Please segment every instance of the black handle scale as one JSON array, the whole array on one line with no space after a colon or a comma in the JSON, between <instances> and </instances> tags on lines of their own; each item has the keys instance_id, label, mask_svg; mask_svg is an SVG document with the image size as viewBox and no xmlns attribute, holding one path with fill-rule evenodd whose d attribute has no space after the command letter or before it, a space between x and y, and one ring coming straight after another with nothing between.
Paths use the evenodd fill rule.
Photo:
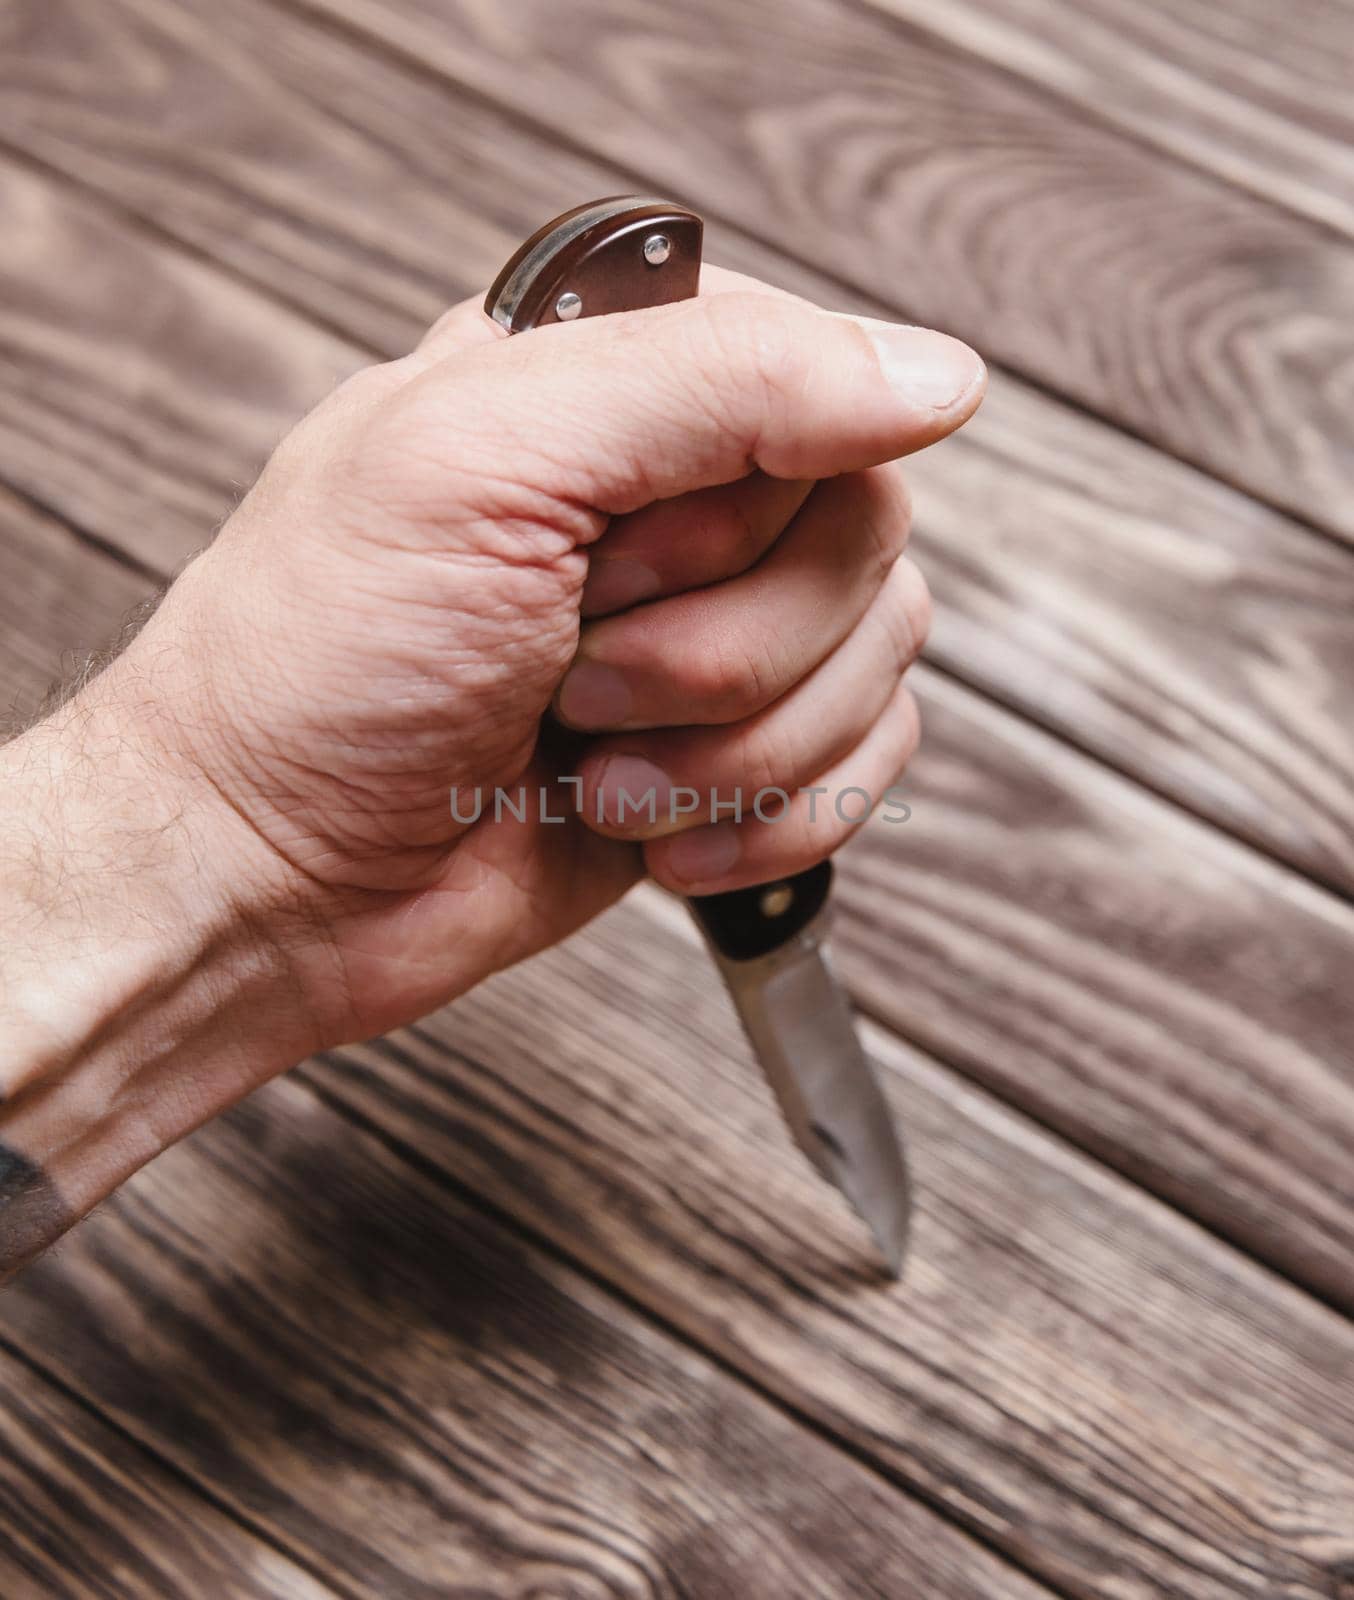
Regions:
<instances>
[{"instance_id":1,"label":"black handle scale","mask_svg":"<svg viewBox=\"0 0 1354 1600\"><path fill-rule=\"evenodd\" d=\"M825 861L792 877L757 886L705 896L691 897L688 902L707 938L725 958L736 961L751 960L774 952L802 932L825 907L831 887L833 871L831 861Z\"/></svg>"},{"instance_id":2,"label":"black handle scale","mask_svg":"<svg viewBox=\"0 0 1354 1600\"><path fill-rule=\"evenodd\" d=\"M698 289L704 223L695 213L667 201L631 196L614 196L571 209L539 229L513 254L488 292L484 305L487 313L510 333L581 317L640 309L693 297ZM693 898L689 902L710 943L728 960L743 961L770 954L800 933L824 907L831 886L832 868L827 860L795 876L744 889Z\"/></svg>"}]
</instances>

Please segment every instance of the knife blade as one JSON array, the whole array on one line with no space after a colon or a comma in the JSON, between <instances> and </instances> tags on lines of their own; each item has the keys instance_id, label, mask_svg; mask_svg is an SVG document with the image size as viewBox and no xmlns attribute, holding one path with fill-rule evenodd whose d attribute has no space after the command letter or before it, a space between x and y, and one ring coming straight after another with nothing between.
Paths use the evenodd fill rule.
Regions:
<instances>
[{"instance_id":1,"label":"knife blade","mask_svg":"<svg viewBox=\"0 0 1354 1600\"><path fill-rule=\"evenodd\" d=\"M859 1043L848 1000L833 973L826 943L832 867L828 861L791 877L748 889L694 898L688 902L725 982L743 1027L797 1145L821 1176L843 1193L870 1228L891 1275L900 1275L911 1209L909 1176L901 1145L883 1092ZM512 335L551 323L666 304L697 294L704 224L695 213L664 200L627 195L609 197L573 208L544 225L519 247L488 290L484 311Z\"/></svg>"}]
</instances>

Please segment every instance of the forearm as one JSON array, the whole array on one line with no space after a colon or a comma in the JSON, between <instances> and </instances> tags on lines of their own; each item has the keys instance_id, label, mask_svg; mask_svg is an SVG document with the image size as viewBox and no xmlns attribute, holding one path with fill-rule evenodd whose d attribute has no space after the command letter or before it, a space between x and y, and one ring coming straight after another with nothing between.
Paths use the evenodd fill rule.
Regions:
<instances>
[{"instance_id":1,"label":"forearm","mask_svg":"<svg viewBox=\"0 0 1354 1600\"><path fill-rule=\"evenodd\" d=\"M318 1032L304 1001L273 885L265 892L247 829L209 789L187 780L145 735L154 707L138 692L135 668L117 664L77 698L0 752L0 1245L0 1279L23 1265L154 1154L316 1045Z\"/></svg>"}]
</instances>

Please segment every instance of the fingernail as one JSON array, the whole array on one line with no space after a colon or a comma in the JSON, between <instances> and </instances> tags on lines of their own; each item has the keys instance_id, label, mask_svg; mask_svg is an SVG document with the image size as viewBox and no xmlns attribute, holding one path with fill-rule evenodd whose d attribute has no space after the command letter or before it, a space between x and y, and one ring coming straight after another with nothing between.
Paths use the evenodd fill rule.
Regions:
<instances>
[{"instance_id":1,"label":"fingernail","mask_svg":"<svg viewBox=\"0 0 1354 1600\"><path fill-rule=\"evenodd\" d=\"M565 676L557 697L558 712L563 721L577 728L592 729L615 727L623 723L630 712L632 697L623 677L611 667L596 662L580 661L573 666Z\"/></svg>"},{"instance_id":2,"label":"fingernail","mask_svg":"<svg viewBox=\"0 0 1354 1600\"><path fill-rule=\"evenodd\" d=\"M861 318L861 322L873 342L885 377L896 395L907 402L943 411L954 407L980 385L987 371L980 357L960 340L933 330Z\"/></svg>"},{"instance_id":3,"label":"fingernail","mask_svg":"<svg viewBox=\"0 0 1354 1600\"><path fill-rule=\"evenodd\" d=\"M655 764L641 757L630 755L612 755L604 761L597 781L595 805L600 806L603 820L614 825L629 822L664 822L669 816L672 788L667 775Z\"/></svg>"},{"instance_id":4,"label":"fingernail","mask_svg":"<svg viewBox=\"0 0 1354 1600\"><path fill-rule=\"evenodd\" d=\"M585 614L621 610L657 593L660 587L659 575L652 569L641 563L623 558L615 558L593 562L582 593L582 608Z\"/></svg>"},{"instance_id":5,"label":"fingernail","mask_svg":"<svg viewBox=\"0 0 1354 1600\"><path fill-rule=\"evenodd\" d=\"M741 856L741 844L735 823L720 823L683 834L675 839L668 850L667 863L669 870L678 880L694 889L717 882L732 869Z\"/></svg>"}]
</instances>

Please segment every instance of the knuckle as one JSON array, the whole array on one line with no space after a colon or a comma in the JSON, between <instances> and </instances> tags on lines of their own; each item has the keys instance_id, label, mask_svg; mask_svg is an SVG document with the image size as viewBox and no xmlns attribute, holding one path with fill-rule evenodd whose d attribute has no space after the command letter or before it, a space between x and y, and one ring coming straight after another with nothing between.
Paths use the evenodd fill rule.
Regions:
<instances>
[{"instance_id":1,"label":"knuckle","mask_svg":"<svg viewBox=\"0 0 1354 1600\"><path fill-rule=\"evenodd\" d=\"M444 309L427 328L419 342L420 347L427 348L436 344L447 334L458 327L465 319L465 303L458 303Z\"/></svg>"},{"instance_id":2,"label":"knuckle","mask_svg":"<svg viewBox=\"0 0 1354 1600\"><path fill-rule=\"evenodd\" d=\"M791 788L798 783L806 768L803 752L796 749L794 741L754 727L742 732L739 739L737 758L737 770L741 784L750 793L777 788Z\"/></svg>"},{"instance_id":3,"label":"knuckle","mask_svg":"<svg viewBox=\"0 0 1354 1600\"><path fill-rule=\"evenodd\" d=\"M343 379L311 415L323 423L360 437L366 432L383 407L408 382L407 356L391 361L364 366Z\"/></svg>"},{"instance_id":4,"label":"knuckle","mask_svg":"<svg viewBox=\"0 0 1354 1600\"><path fill-rule=\"evenodd\" d=\"M286 434L273 451L271 462L286 470L306 465L317 458L335 455L351 430L353 417L365 415L380 392L376 367L362 367L345 377L295 426Z\"/></svg>"},{"instance_id":5,"label":"knuckle","mask_svg":"<svg viewBox=\"0 0 1354 1600\"><path fill-rule=\"evenodd\" d=\"M771 670L759 649L740 639L713 641L692 655L681 674L681 689L684 697L703 721L720 724L736 721L760 709L772 697Z\"/></svg>"},{"instance_id":6,"label":"knuckle","mask_svg":"<svg viewBox=\"0 0 1354 1600\"><path fill-rule=\"evenodd\" d=\"M897 463L890 463L876 470L886 477L889 494L891 498L891 517L905 542L911 530L914 507L910 485L907 475Z\"/></svg>"},{"instance_id":7,"label":"knuckle","mask_svg":"<svg viewBox=\"0 0 1354 1600\"><path fill-rule=\"evenodd\" d=\"M895 705L900 727L900 752L904 764L915 754L920 744L922 733L922 720L920 707L914 692L905 685L900 685Z\"/></svg>"},{"instance_id":8,"label":"knuckle","mask_svg":"<svg viewBox=\"0 0 1354 1600\"><path fill-rule=\"evenodd\" d=\"M397 362L366 364L351 373L337 383L323 404L332 409L346 409L362 407L383 397L394 384L399 367Z\"/></svg>"},{"instance_id":9,"label":"knuckle","mask_svg":"<svg viewBox=\"0 0 1354 1600\"><path fill-rule=\"evenodd\" d=\"M933 618L933 608L929 587L920 568L909 557L901 556L894 561L886 586L884 616L900 667L907 667L920 654L930 635Z\"/></svg>"},{"instance_id":10,"label":"knuckle","mask_svg":"<svg viewBox=\"0 0 1354 1600\"><path fill-rule=\"evenodd\" d=\"M859 475L863 481L861 516L869 535L877 579L882 583L888 580L908 542L911 518L910 497L902 474L889 465Z\"/></svg>"}]
</instances>

